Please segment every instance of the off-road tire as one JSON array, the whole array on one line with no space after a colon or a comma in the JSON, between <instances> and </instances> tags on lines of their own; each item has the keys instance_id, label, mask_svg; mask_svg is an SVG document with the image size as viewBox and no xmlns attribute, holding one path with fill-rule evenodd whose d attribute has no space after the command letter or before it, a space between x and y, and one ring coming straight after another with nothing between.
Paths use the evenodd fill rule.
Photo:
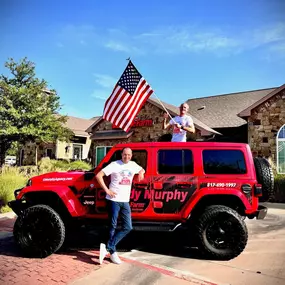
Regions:
<instances>
[{"instance_id":1,"label":"off-road tire","mask_svg":"<svg viewBox=\"0 0 285 285\"><path fill-rule=\"evenodd\" d=\"M18 217L15 223L13 232L16 243L20 246L26 256L32 257L43 258L48 256L60 249L65 239L65 227L63 222L58 213L50 207L46 205L36 205L28 208Z\"/></svg>"},{"instance_id":2,"label":"off-road tire","mask_svg":"<svg viewBox=\"0 0 285 285\"><path fill-rule=\"evenodd\" d=\"M261 201L259 202L265 202L271 199L272 199L274 192L274 177L272 169L268 160L264 158L256 157L255 159L254 157L254 161L256 172L257 180L259 184L262 184L262 195L259 200Z\"/></svg>"},{"instance_id":3,"label":"off-road tire","mask_svg":"<svg viewBox=\"0 0 285 285\"><path fill-rule=\"evenodd\" d=\"M212 259L225 260L229 260L234 258L241 254L246 246L248 238L248 233L247 228L245 222L241 218L239 214L234 210L228 207L221 205L214 205L206 208L202 215L197 219L195 223L196 237L198 242L198 246L204 255ZM233 238L229 246L225 242L225 248L219 248L213 244L211 240L208 235L211 230L211 227L214 227L219 224L229 228L225 231L223 235L226 240L230 237ZM225 223L229 224L226 226ZM222 233L221 236L222 239Z\"/></svg>"}]
</instances>

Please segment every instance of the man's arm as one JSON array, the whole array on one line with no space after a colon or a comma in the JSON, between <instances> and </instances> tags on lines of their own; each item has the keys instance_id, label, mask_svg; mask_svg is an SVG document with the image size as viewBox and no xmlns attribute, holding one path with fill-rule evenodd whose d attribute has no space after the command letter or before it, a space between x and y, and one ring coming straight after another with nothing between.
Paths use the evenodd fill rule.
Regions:
<instances>
[{"instance_id":1,"label":"man's arm","mask_svg":"<svg viewBox=\"0 0 285 285\"><path fill-rule=\"evenodd\" d=\"M168 114L166 113L164 113L162 125L162 129L164 130L170 128L171 126L171 124L169 123L167 123Z\"/></svg>"},{"instance_id":2,"label":"man's arm","mask_svg":"<svg viewBox=\"0 0 285 285\"><path fill-rule=\"evenodd\" d=\"M195 132L195 128L193 120L189 115L187 122L185 126L181 126L181 129L194 134Z\"/></svg>"},{"instance_id":3,"label":"man's arm","mask_svg":"<svg viewBox=\"0 0 285 285\"><path fill-rule=\"evenodd\" d=\"M112 198L116 197L116 193L110 190L106 185L104 181L103 176L105 176L105 173L101 170L96 176L96 178L99 184L106 193L107 194Z\"/></svg>"},{"instance_id":4,"label":"man's arm","mask_svg":"<svg viewBox=\"0 0 285 285\"><path fill-rule=\"evenodd\" d=\"M192 125L185 127L182 126L181 128L186 131L190 133L195 133L195 128L193 123Z\"/></svg>"},{"instance_id":5,"label":"man's arm","mask_svg":"<svg viewBox=\"0 0 285 285\"><path fill-rule=\"evenodd\" d=\"M142 168L138 173L138 180L139 182L144 179L145 170Z\"/></svg>"}]
</instances>

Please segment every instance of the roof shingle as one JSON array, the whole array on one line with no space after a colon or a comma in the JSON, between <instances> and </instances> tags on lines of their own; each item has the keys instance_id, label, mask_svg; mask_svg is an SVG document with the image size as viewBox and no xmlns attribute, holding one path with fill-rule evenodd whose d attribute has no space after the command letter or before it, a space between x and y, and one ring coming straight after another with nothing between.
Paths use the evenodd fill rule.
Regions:
<instances>
[{"instance_id":1,"label":"roof shingle","mask_svg":"<svg viewBox=\"0 0 285 285\"><path fill-rule=\"evenodd\" d=\"M195 126L199 128L201 128L211 133L219 134L220 136L220 133L214 130L204 123L198 119L190 112L188 112L189 114L192 118ZM160 100L161 102L169 112L170 113L177 115L179 115L180 111L178 107L175 106L164 102ZM153 98L149 98L148 101L160 108L162 109L163 108L160 103L159 100Z\"/></svg>"},{"instance_id":2,"label":"roof shingle","mask_svg":"<svg viewBox=\"0 0 285 285\"><path fill-rule=\"evenodd\" d=\"M89 136L87 132L86 133L86 129L96 121L97 121L99 117L94 117L91 119L90 120L76 117L70 116L67 117L66 127L67 127L73 131L76 136L85 136L85 137Z\"/></svg>"},{"instance_id":3,"label":"roof shingle","mask_svg":"<svg viewBox=\"0 0 285 285\"><path fill-rule=\"evenodd\" d=\"M228 94L218 95L207 97L197 98L186 100L189 105L189 113L193 116L202 121L207 125L212 128L237 127L246 124L246 121L238 116L239 113L270 93L277 88L273 88L263 89L258 90L248 91Z\"/></svg>"}]
</instances>

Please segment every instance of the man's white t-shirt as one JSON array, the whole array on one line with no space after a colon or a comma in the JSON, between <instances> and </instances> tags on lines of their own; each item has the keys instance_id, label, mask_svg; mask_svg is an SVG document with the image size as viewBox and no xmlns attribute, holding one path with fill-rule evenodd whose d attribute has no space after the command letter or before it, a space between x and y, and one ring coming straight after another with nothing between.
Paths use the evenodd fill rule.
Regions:
<instances>
[{"instance_id":1,"label":"man's white t-shirt","mask_svg":"<svg viewBox=\"0 0 285 285\"><path fill-rule=\"evenodd\" d=\"M131 187L133 178L136 173L137 175L142 168L135 161L130 161L126 164L121 161L123 160L118 160L113 162L101 170L105 173L106 177L107 176L111 175L111 181L109 187L110 190L116 193L116 197L112 198L108 195L106 195L106 199L113 201L120 202L129 202L130 198Z\"/></svg>"},{"instance_id":2,"label":"man's white t-shirt","mask_svg":"<svg viewBox=\"0 0 285 285\"><path fill-rule=\"evenodd\" d=\"M172 119L174 120L170 120L170 124L173 125L176 123L177 123L184 127L188 127L193 125L193 121L191 117L187 115L183 115L185 116L177 116ZM173 131L172 140L170 141L175 142L186 142L186 135L187 131L180 129L174 126Z\"/></svg>"}]
</instances>

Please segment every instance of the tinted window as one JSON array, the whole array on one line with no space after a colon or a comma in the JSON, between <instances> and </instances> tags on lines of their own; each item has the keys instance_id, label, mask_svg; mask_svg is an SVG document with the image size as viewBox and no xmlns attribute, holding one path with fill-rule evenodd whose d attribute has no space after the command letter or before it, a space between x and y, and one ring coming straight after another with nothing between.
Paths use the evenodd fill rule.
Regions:
<instances>
[{"instance_id":1,"label":"tinted window","mask_svg":"<svg viewBox=\"0 0 285 285\"><path fill-rule=\"evenodd\" d=\"M132 151L133 155L131 160L134 161L144 169L146 170L147 164L147 151L143 150L134 150ZM121 150L117 150L112 156L110 160L105 164L102 166L104 167L110 163L110 162L114 161L119 160L122 158L121 154Z\"/></svg>"},{"instance_id":2,"label":"tinted window","mask_svg":"<svg viewBox=\"0 0 285 285\"><path fill-rule=\"evenodd\" d=\"M205 174L242 174L246 173L246 168L245 163L244 156L242 152L238 150L203 150L203 165Z\"/></svg>"},{"instance_id":3,"label":"tinted window","mask_svg":"<svg viewBox=\"0 0 285 285\"><path fill-rule=\"evenodd\" d=\"M193 165L192 152L189 150L162 150L158 152L158 172L161 174L185 174L185 173L189 174L193 173Z\"/></svg>"}]
</instances>

